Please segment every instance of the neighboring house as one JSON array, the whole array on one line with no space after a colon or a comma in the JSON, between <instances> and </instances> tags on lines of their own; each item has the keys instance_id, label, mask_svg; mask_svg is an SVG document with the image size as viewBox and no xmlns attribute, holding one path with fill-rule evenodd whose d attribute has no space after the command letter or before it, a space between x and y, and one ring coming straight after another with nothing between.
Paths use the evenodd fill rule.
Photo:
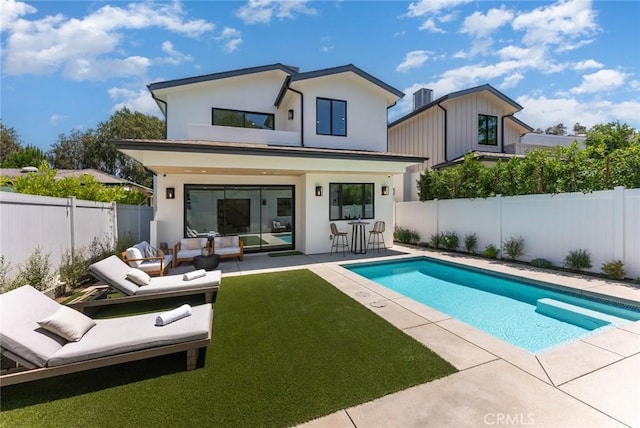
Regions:
<instances>
[{"instance_id":1,"label":"neighboring house","mask_svg":"<svg viewBox=\"0 0 640 428\"><path fill-rule=\"evenodd\" d=\"M394 177L395 201L419 200L416 182L424 169L439 169L462 163L465 155L471 152L483 163L490 164L516 156L524 156L528 152L538 148L548 148L558 146L567 146L578 140L583 148L586 136L561 136L533 133L533 128L516 118L514 114L522 110L523 106L488 84L451 93L433 101L431 89L420 89L413 94L413 111L388 125L388 151L398 153L404 153L427 157L429 161L409 168L405 174Z\"/></svg>"},{"instance_id":2,"label":"neighboring house","mask_svg":"<svg viewBox=\"0 0 640 428\"><path fill-rule=\"evenodd\" d=\"M80 178L85 175L92 175L96 181L106 186L116 186L139 191L146 195L150 203L153 196L153 189L149 188L127 180L122 179L96 169L89 168L80 170L72 169L57 169L55 179L61 179L72 176ZM6 168L0 169L0 176L6 177L10 179L29 173L38 171L38 167L26 167L21 169Z\"/></svg>"},{"instance_id":3,"label":"neighboring house","mask_svg":"<svg viewBox=\"0 0 640 428\"><path fill-rule=\"evenodd\" d=\"M519 104L488 84L452 93L433 100L431 89L422 89L414 93L414 106L413 111L388 125L389 152L413 154L430 158L423 165L410 169L406 174L395 178L396 200L418 200L416 179L425 168L435 168L457 162L470 152L475 152L490 159L496 154L505 153L504 147L517 143L522 135L534 129L512 116L523 108Z\"/></svg>"},{"instance_id":4,"label":"neighboring house","mask_svg":"<svg viewBox=\"0 0 640 428\"><path fill-rule=\"evenodd\" d=\"M335 222L340 230L351 230L350 220L360 217L373 224L374 219L387 223L386 242L392 242L394 203L391 194L392 176L402 173L411 165L424 163L425 157L387 153L387 110L402 97L403 93L352 65L307 72L280 63L150 84L148 88L166 118L166 140L118 140L112 142L117 149L137 160L155 173L156 213L151 232L152 243L166 242L172 245L181 238L193 235L206 236L211 232L240 235L245 243L245 251L270 251L276 249L294 249L308 254L329 252L331 246L330 223Z\"/></svg>"}]
</instances>

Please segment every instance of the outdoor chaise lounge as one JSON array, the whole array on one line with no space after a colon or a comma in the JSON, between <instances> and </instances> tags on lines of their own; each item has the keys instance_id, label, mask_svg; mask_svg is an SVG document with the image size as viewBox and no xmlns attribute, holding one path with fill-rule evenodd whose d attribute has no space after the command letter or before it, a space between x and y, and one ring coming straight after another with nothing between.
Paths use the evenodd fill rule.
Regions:
<instances>
[{"instance_id":1,"label":"outdoor chaise lounge","mask_svg":"<svg viewBox=\"0 0 640 428\"><path fill-rule=\"evenodd\" d=\"M110 287L125 296L81 302L70 306L83 312L92 308L112 304L116 304L134 301L148 300L181 296L203 294L205 303L215 302L221 282L221 270L206 272L204 276L186 281L183 275L172 275L150 278L148 285L139 286L127 277L133 269L119 258L114 255L88 266L90 272L98 279L104 282Z\"/></svg>"},{"instance_id":2,"label":"outdoor chaise lounge","mask_svg":"<svg viewBox=\"0 0 640 428\"><path fill-rule=\"evenodd\" d=\"M100 320L94 320L66 306L61 305L30 286L26 285L0 296L1 319L0 326L0 350L3 356L16 363L15 368L3 369L0 375L0 385L4 386L158 356L187 351L187 371L196 368L199 352L204 352L210 343L213 319L213 310L210 303L191 307L191 315L162 326L155 326L158 313L152 313Z\"/></svg>"}]
</instances>

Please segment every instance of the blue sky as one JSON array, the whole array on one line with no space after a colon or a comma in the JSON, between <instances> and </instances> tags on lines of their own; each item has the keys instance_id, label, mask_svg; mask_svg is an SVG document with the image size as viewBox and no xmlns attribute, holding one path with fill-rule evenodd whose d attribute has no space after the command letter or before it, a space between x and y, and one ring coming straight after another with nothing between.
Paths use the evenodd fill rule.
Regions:
<instances>
[{"instance_id":1,"label":"blue sky","mask_svg":"<svg viewBox=\"0 0 640 428\"><path fill-rule=\"evenodd\" d=\"M92 128L123 106L149 114L161 116L146 87L148 83L281 62L307 71L353 64L407 94L390 112L390 121L410 112L413 92L422 87L432 88L435 98L454 91L489 83L525 107L516 117L533 127L543 129L561 122L571 130L576 121L586 126L618 120L640 130L640 2L568 0L555 2L440 0L418 1L213 1L132 2L120 1L33 1L0 0L1 61L0 116L4 125L15 129L25 144L34 144L47 151L60 135Z\"/></svg>"}]
</instances>

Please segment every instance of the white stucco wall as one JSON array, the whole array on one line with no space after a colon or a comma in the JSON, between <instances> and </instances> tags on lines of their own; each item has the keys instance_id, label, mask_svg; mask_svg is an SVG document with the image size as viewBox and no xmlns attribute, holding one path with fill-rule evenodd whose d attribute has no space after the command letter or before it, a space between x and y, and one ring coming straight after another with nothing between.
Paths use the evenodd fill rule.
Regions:
<instances>
[{"instance_id":1,"label":"white stucco wall","mask_svg":"<svg viewBox=\"0 0 640 428\"><path fill-rule=\"evenodd\" d=\"M385 241L391 246L393 235L393 198L391 191L393 184L392 178L382 175L326 174L310 174L299 176L231 175L233 176L216 175L170 174L165 177L157 176L157 209L155 218L157 231L155 246L160 242L167 242L171 247L183 237L184 213L184 184L265 185L295 185L295 249L306 254L328 253L331 249L329 211L329 183L374 183L375 219L370 220L366 230L370 230L376 220L386 221ZM170 200L165 198L165 190L168 186L175 188L175 199ZM352 231L346 221L335 221L340 230ZM381 196L381 188L384 184L390 188L390 195ZM323 195L319 197L315 196L315 186L323 186Z\"/></svg>"}]
</instances>

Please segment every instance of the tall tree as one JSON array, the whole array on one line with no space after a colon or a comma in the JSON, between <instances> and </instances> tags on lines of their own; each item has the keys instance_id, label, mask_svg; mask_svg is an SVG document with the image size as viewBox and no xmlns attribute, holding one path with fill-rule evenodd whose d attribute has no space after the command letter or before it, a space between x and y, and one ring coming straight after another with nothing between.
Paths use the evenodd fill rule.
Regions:
<instances>
[{"instance_id":1,"label":"tall tree","mask_svg":"<svg viewBox=\"0 0 640 428\"><path fill-rule=\"evenodd\" d=\"M17 133L14 128L10 127L6 127L0 119L0 164L4 163L5 159L13 153L19 151L22 147L22 143Z\"/></svg>"},{"instance_id":2,"label":"tall tree","mask_svg":"<svg viewBox=\"0 0 640 428\"><path fill-rule=\"evenodd\" d=\"M563 123L558 123L557 125L547 128L545 132L546 134L555 135L565 135L566 133L566 125L565 127Z\"/></svg>"},{"instance_id":3,"label":"tall tree","mask_svg":"<svg viewBox=\"0 0 640 428\"><path fill-rule=\"evenodd\" d=\"M582 134L586 134L587 130L586 126L582 125L578 122L576 123L575 123L573 127L573 131L574 135Z\"/></svg>"},{"instance_id":4,"label":"tall tree","mask_svg":"<svg viewBox=\"0 0 640 428\"><path fill-rule=\"evenodd\" d=\"M36 167L45 161L45 153L36 146L28 145L12 153L2 162L2 166L6 168L21 168L31 166Z\"/></svg>"},{"instance_id":5,"label":"tall tree","mask_svg":"<svg viewBox=\"0 0 640 428\"><path fill-rule=\"evenodd\" d=\"M618 122L611 122L604 124L598 124L593 126L587 134L585 145L593 155L599 154L601 156L606 156L617 149L629 147L632 144L640 144L640 135L636 132L634 128L630 127L626 124L621 124Z\"/></svg>"},{"instance_id":6,"label":"tall tree","mask_svg":"<svg viewBox=\"0 0 640 428\"><path fill-rule=\"evenodd\" d=\"M164 139L164 122L160 119L154 116L148 115L138 112L133 112L125 107L112 115L108 121L99 123L97 130L97 138L98 144L109 146L104 148L103 156L106 157L111 153L115 154L115 167L116 171L113 174L125 179L150 187L152 186L152 174L143 167L140 163L125 155L116 151L114 147L108 143L109 140L118 139Z\"/></svg>"}]
</instances>

